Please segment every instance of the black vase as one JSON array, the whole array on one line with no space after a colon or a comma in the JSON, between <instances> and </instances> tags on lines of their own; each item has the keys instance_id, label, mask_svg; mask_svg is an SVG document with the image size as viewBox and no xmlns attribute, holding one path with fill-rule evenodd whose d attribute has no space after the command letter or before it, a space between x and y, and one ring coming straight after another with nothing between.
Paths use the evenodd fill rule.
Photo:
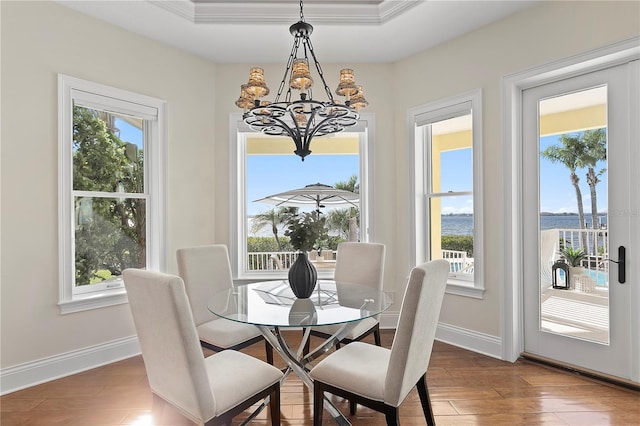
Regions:
<instances>
[{"instance_id":1,"label":"black vase","mask_svg":"<svg viewBox=\"0 0 640 426\"><path fill-rule=\"evenodd\" d=\"M295 262L291 266L288 273L289 284L294 294L298 298L309 298L313 292L315 288L317 280L317 272L314 266L309 261L305 252L300 252Z\"/></svg>"}]
</instances>

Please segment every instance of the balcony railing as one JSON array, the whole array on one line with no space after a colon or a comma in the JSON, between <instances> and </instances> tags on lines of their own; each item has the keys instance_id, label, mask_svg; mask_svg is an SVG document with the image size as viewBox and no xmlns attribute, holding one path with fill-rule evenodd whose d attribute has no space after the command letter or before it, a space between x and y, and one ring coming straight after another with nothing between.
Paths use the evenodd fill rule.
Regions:
<instances>
[{"instance_id":1,"label":"balcony railing","mask_svg":"<svg viewBox=\"0 0 640 426\"><path fill-rule=\"evenodd\" d=\"M474 258L468 257L467 252L463 251L447 250L442 250L442 258L448 260L450 264L450 273L469 274L473 274L474 270Z\"/></svg>"},{"instance_id":2,"label":"balcony railing","mask_svg":"<svg viewBox=\"0 0 640 426\"><path fill-rule=\"evenodd\" d=\"M294 263L298 256L298 252L286 251L288 252L252 252L248 253L248 269L254 271L261 271L283 269L288 269ZM335 251L331 251L332 260L335 260ZM322 250L325 257L327 257L326 250Z\"/></svg>"},{"instance_id":3,"label":"balcony railing","mask_svg":"<svg viewBox=\"0 0 640 426\"><path fill-rule=\"evenodd\" d=\"M609 253L608 240L608 229L558 229L560 246L567 243L574 248L582 248L588 256L602 256ZM586 248L583 243L583 242L586 242Z\"/></svg>"},{"instance_id":4,"label":"balcony railing","mask_svg":"<svg viewBox=\"0 0 640 426\"><path fill-rule=\"evenodd\" d=\"M295 261L298 255L298 252L252 252L248 254L248 269L254 271L266 271L282 269L288 269ZM453 273L463 273L472 274L474 261L473 257L468 257L466 251L442 250L442 258L447 259L450 263L450 271ZM331 254L331 259L335 261L335 250ZM328 261L326 251L323 251L326 260Z\"/></svg>"}]
</instances>

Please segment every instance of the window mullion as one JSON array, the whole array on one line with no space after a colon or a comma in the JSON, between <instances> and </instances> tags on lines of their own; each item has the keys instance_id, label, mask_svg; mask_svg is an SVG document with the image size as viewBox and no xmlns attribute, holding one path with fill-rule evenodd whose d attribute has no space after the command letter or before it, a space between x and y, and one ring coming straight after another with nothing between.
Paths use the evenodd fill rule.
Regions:
<instances>
[{"instance_id":1,"label":"window mullion","mask_svg":"<svg viewBox=\"0 0 640 426\"><path fill-rule=\"evenodd\" d=\"M76 197L81 197L104 198L126 198L143 199L147 199L150 197L146 194L140 193L116 192L104 192L82 191L78 191L74 190L72 194Z\"/></svg>"}]
</instances>

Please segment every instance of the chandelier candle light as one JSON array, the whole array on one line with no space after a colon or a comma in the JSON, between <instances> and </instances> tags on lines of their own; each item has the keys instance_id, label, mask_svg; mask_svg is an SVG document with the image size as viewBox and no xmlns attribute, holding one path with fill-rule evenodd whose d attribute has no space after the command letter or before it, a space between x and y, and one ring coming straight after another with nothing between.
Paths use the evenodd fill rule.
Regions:
<instances>
[{"instance_id":1,"label":"chandelier candle light","mask_svg":"<svg viewBox=\"0 0 640 426\"><path fill-rule=\"evenodd\" d=\"M340 81L335 93L346 98L344 104L337 103L325 81L322 69L316 57L309 37L313 30L312 26L304 21L302 0L300 0L300 21L291 25L289 29L294 38L294 44L286 66L285 73L281 82L274 103L259 100L270 93L266 84L263 68L251 68L248 83L241 85L241 94L235 105L244 109L243 120L252 130L273 136L288 136L292 138L296 146L294 153L303 159L311 153L310 144L313 137L336 133L356 124L359 117L358 110L368 105L361 86L356 84L353 69L342 69L340 73ZM329 101L314 100L312 94L313 81L309 67L309 56L311 57L325 90ZM299 91L300 99L292 101L291 96L292 89ZM279 99L288 81L288 87L283 102ZM298 50L302 44L304 57L298 57Z\"/></svg>"}]
</instances>

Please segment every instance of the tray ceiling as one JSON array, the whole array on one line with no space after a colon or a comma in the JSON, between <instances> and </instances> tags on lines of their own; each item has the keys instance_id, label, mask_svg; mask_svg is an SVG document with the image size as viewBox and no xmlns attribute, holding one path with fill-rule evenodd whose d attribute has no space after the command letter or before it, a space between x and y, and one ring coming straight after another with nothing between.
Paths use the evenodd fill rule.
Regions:
<instances>
[{"instance_id":1,"label":"tray ceiling","mask_svg":"<svg viewBox=\"0 0 640 426\"><path fill-rule=\"evenodd\" d=\"M288 29L289 25L299 20L299 0L289 0L55 0L60 4L128 30L220 63L280 63L286 60L293 40ZM452 39L532 6L540 0L505 1L395 0L305 0L304 5L305 20L314 26L312 41L321 63L350 63L393 62Z\"/></svg>"}]
</instances>

